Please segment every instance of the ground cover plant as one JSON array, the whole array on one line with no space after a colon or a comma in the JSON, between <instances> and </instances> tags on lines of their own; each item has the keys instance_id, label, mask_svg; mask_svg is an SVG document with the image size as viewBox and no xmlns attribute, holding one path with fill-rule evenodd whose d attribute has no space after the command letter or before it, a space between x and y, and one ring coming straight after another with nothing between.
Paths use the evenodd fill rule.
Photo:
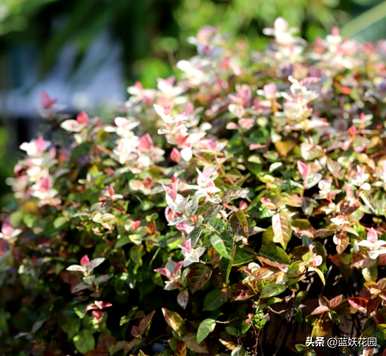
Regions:
<instances>
[{"instance_id":1,"label":"ground cover plant","mask_svg":"<svg viewBox=\"0 0 386 356\"><path fill-rule=\"evenodd\" d=\"M287 353L313 354L326 351L305 344L307 336L376 336L378 347L363 350L342 346L336 354L374 354L385 345L386 255L386 161L385 99L386 87L386 43L363 44L342 38L336 28L326 38L307 45L283 19L276 19L274 26L263 31L274 40L264 52L254 52L243 43L231 44L212 27L203 28L191 42L198 48L196 57L178 62L180 78L159 79L157 89L145 89L139 83L129 88L130 96L124 111L108 124L83 112L74 118L62 116L58 100L42 94L43 113L49 124L41 136L20 146L26 157L15 166L14 177L9 180L15 195L15 204L4 209L0 243L0 353L7 355L65 355L70 354L111 355L264 355Z\"/></svg>"}]
</instances>

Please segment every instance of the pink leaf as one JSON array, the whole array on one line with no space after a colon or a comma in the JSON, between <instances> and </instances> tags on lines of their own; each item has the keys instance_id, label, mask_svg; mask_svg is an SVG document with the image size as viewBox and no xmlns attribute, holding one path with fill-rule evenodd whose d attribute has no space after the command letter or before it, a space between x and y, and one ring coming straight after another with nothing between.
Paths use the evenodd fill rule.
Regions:
<instances>
[{"instance_id":1,"label":"pink leaf","mask_svg":"<svg viewBox=\"0 0 386 356\"><path fill-rule=\"evenodd\" d=\"M359 297L350 297L352 298L348 298L348 302L352 308L359 311L363 313L366 313L367 311L368 300L367 298Z\"/></svg>"},{"instance_id":2,"label":"pink leaf","mask_svg":"<svg viewBox=\"0 0 386 356\"><path fill-rule=\"evenodd\" d=\"M85 112L81 112L77 115L76 120L79 124L85 125L88 124L89 121L89 117L87 113Z\"/></svg>"},{"instance_id":3,"label":"pink leaf","mask_svg":"<svg viewBox=\"0 0 386 356\"><path fill-rule=\"evenodd\" d=\"M304 180L306 181L308 174L309 176L310 171L309 166L305 163L301 161L298 161L297 163L297 167L299 172Z\"/></svg>"},{"instance_id":4,"label":"pink leaf","mask_svg":"<svg viewBox=\"0 0 386 356\"><path fill-rule=\"evenodd\" d=\"M46 91L43 91L41 94L41 99L40 97L41 107L42 105L43 109L48 110L52 108L54 106L57 101L58 100L51 97L50 97Z\"/></svg>"},{"instance_id":5,"label":"pink leaf","mask_svg":"<svg viewBox=\"0 0 386 356\"><path fill-rule=\"evenodd\" d=\"M185 241L184 241L182 245L182 248L181 248L184 253L189 253L192 249L191 240L189 239Z\"/></svg>"},{"instance_id":6,"label":"pink leaf","mask_svg":"<svg viewBox=\"0 0 386 356\"><path fill-rule=\"evenodd\" d=\"M325 313L329 311L330 310L329 307L322 305L320 305L311 312L311 315L317 315Z\"/></svg>"},{"instance_id":7,"label":"pink leaf","mask_svg":"<svg viewBox=\"0 0 386 356\"><path fill-rule=\"evenodd\" d=\"M378 235L377 231L373 228L370 228L367 233L367 240L372 243L376 243L374 242L378 241Z\"/></svg>"},{"instance_id":8,"label":"pink leaf","mask_svg":"<svg viewBox=\"0 0 386 356\"><path fill-rule=\"evenodd\" d=\"M81 258L80 263L83 267L84 266L88 265L90 262L90 260L88 256L86 255L85 255Z\"/></svg>"},{"instance_id":9,"label":"pink leaf","mask_svg":"<svg viewBox=\"0 0 386 356\"><path fill-rule=\"evenodd\" d=\"M144 134L146 135L141 136L139 140L139 144L138 146L139 150L144 151L148 151L153 148L153 142L151 136L148 134Z\"/></svg>"},{"instance_id":10,"label":"pink leaf","mask_svg":"<svg viewBox=\"0 0 386 356\"><path fill-rule=\"evenodd\" d=\"M136 220L132 221L130 226L133 231L137 230L140 226L141 224L141 220Z\"/></svg>"},{"instance_id":11,"label":"pink leaf","mask_svg":"<svg viewBox=\"0 0 386 356\"><path fill-rule=\"evenodd\" d=\"M178 163L181 159L181 155L178 149L174 148L173 148L170 154L170 159L175 162Z\"/></svg>"}]
</instances>

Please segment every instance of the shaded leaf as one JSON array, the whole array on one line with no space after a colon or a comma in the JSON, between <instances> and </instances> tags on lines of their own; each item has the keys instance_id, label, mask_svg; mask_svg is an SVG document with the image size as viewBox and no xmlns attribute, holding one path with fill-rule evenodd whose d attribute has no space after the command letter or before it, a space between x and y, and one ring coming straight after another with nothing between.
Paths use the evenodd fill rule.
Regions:
<instances>
[{"instance_id":1,"label":"shaded leaf","mask_svg":"<svg viewBox=\"0 0 386 356\"><path fill-rule=\"evenodd\" d=\"M200 344L196 341L196 337L192 334L188 334L184 336L182 340L186 343L187 347L192 351L198 353L208 353L207 347L204 345Z\"/></svg>"},{"instance_id":2,"label":"shaded leaf","mask_svg":"<svg viewBox=\"0 0 386 356\"><path fill-rule=\"evenodd\" d=\"M213 247L221 257L229 259L230 257L226 246L224 242L221 238L221 237L217 235L213 235L210 239L210 241Z\"/></svg>"},{"instance_id":3,"label":"shaded leaf","mask_svg":"<svg viewBox=\"0 0 386 356\"><path fill-rule=\"evenodd\" d=\"M170 327L173 331L174 331L179 335L181 334L184 323L184 321L182 317L176 312L171 311L165 308L162 308L162 312L164 316L166 322Z\"/></svg>"},{"instance_id":4,"label":"shaded leaf","mask_svg":"<svg viewBox=\"0 0 386 356\"><path fill-rule=\"evenodd\" d=\"M227 294L226 290L215 289L211 291L205 296L204 303L204 310L212 311L217 309L221 306L226 302L228 297Z\"/></svg>"},{"instance_id":5,"label":"shaded leaf","mask_svg":"<svg viewBox=\"0 0 386 356\"><path fill-rule=\"evenodd\" d=\"M269 298L280 294L286 290L287 289L286 285L276 284L271 283L263 286L260 296L262 298Z\"/></svg>"},{"instance_id":6,"label":"shaded leaf","mask_svg":"<svg viewBox=\"0 0 386 356\"><path fill-rule=\"evenodd\" d=\"M214 319L210 319L210 318L202 321L199 326L197 332L196 339L198 343L201 343L210 333L214 331L216 325L216 321Z\"/></svg>"},{"instance_id":7,"label":"shaded leaf","mask_svg":"<svg viewBox=\"0 0 386 356\"><path fill-rule=\"evenodd\" d=\"M78 334L73 337L73 341L76 348L80 353L84 354L91 351L95 348L95 340L93 334L90 330L84 329L86 330L83 330Z\"/></svg>"},{"instance_id":8,"label":"shaded leaf","mask_svg":"<svg viewBox=\"0 0 386 356\"><path fill-rule=\"evenodd\" d=\"M210 278L212 273L212 271L209 267L205 265L200 263L196 263L190 267L187 275L187 279L189 283L189 287L193 294L194 293L201 289L206 285Z\"/></svg>"}]
</instances>

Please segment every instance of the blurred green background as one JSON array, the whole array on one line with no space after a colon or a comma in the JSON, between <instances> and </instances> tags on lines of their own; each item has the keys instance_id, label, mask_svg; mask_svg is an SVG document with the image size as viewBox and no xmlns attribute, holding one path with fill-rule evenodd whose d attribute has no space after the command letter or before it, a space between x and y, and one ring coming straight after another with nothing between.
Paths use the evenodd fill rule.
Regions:
<instances>
[{"instance_id":1,"label":"blurred green background","mask_svg":"<svg viewBox=\"0 0 386 356\"><path fill-rule=\"evenodd\" d=\"M6 191L5 179L11 172L12 165L17 157L16 148L21 141L28 139L35 133L39 116L36 110L37 92L41 92L46 84L60 100L67 97L66 105L74 112L83 108L82 103L89 103L85 107L95 113L104 113L104 104L100 106L100 93L91 95L91 100L86 100L88 91L99 85L104 96L115 96L118 101L125 99L125 86L139 79L146 87L154 85L157 77L173 75L173 64L180 58L190 56L194 51L185 41L204 25L214 25L233 38L247 39L253 48L262 48L268 40L261 35L263 27L271 25L276 17L283 16L291 25L299 28L302 36L310 40L324 35L334 26L341 27L345 36L372 41L384 39L386 31L386 2L374 0L176 0L0 0L0 160L0 193ZM106 69L103 75L96 74L102 66ZM112 89L102 90L108 83ZM75 90L77 95L74 100L71 96Z\"/></svg>"},{"instance_id":2,"label":"blurred green background","mask_svg":"<svg viewBox=\"0 0 386 356\"><path fill-rule=\"evenodd\" d=\"M93 41L102 31L109 30L122 47L126 84L137 78L147 85L153 85L156 77L170 74L175 58L191 54L185 40L204 25L213 25L232 36L248 38L251 44L257 47L264 46L265 38L261 37L261 31L266 25L271 25L276 17L282 16L292 25L301 29L302 35L310 40L323 35L333 26L343 27L346 36L369 40L382 39L385 34L386 2L377 0L194 0L0 0L0 50L2 55L13 45L23 43L35 46L39 49L39 63L42 76L54 64L61 49L70 41L77 46L79 62Z\"/></svg>"}]
</instances>

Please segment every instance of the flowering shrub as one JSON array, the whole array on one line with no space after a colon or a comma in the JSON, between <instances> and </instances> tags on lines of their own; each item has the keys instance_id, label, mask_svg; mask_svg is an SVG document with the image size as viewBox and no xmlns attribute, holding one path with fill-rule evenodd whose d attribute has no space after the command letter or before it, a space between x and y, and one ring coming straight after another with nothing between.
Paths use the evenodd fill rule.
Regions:
<instances>
[{"instance_id":1,"label":"flowering shrub","mask_svg":"<svg viewBox=\"0 0 386 356\"><path fill-rule=\"evenodd\" d=\"M313 351L305 342L307 336L376 336L379 349L385 343L386 259L386 161L385 98L386 90L385 43L363 44L341 38L336 28L328 37L309 46L280 18L264 33L275 38L265 53L252 53L243 46L233 47L212 28L204 28L192 41L199 53L192 59L179 61L180 79L159 79L157 89L144 89L139 83L130 88L126 114L115 118L112 125L81 112L74 120L55 114L56 102L44 94L44 113L51 118L59 117L61 126L20 147L27 155L17 165L11 182L17 203L4 219L0 241L1 267L0 349L3 355L22 351L36 355L87 353L91 355L117 354L164 355L222 354L247 355Z\"/></svg>"}]
</instances>

